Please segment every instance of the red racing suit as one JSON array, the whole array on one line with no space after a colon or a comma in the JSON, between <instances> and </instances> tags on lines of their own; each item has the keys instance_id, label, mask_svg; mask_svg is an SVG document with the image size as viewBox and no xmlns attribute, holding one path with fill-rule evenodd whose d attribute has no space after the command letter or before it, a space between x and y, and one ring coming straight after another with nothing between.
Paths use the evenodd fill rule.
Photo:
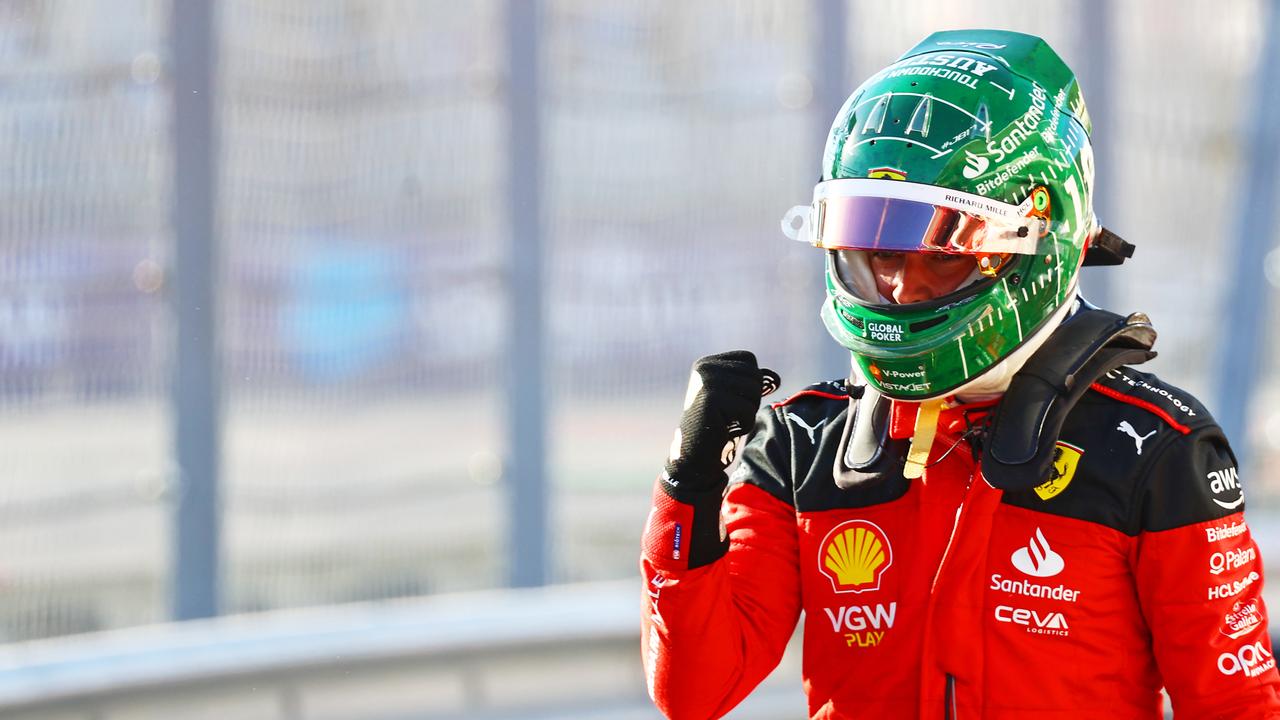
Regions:
<instances>
[{"instance_id":1,"label":"red racing suit","mask_svg":"<svg viewBox=\"0 0 1280 720\"><path fill-rule=\"evenodd\" d=\"M803 680L811 718L1160 718L1164 686L1178 718L1280 718L1280 691L1262 597L1262 562L1243 515L1243 497L1233 455L1222 432L1199 401L1150 375L1122 367L1096 382L1068 414L1057 444L1054 468L1044 484L1029 491L999 491L985 482L969 439L991 405L944 409L923 479L906 480L901 471L917 405L893 402L880 469L834 482L847 433L862 387L820 383L762 411L726 488L691 493L659 478L643 542L642 652L652 700L671 718L716 718L730 711L776 666L803 610Z\"/></svg>"}]
</instances>

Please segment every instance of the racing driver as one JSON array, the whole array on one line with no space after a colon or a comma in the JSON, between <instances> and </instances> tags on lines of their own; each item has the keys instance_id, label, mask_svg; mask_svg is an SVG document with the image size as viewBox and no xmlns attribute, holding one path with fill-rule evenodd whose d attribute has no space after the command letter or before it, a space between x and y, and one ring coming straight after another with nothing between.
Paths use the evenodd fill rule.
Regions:
<instances>
[{"instance_id":1,"label":"racing driver","mask_svg":"<svg viewBox=\"0 0 1280 720\"><path fill-rule=\"evenodd\" d=\"M1086 304L1077 293L1081 265L1120 265L1134 248L1100 225L1094 215L1090 121L1074 75L1042 39L1012 32L971 30L934 33L855 90L830 129L812 202L786 214L783 231L825 252L827 297L820 314L832 337L852 353L852 379L817 384L761 410L759 398L777 388L780 379L744 350L709 356L695 363L678 428L643 537L642 649L650 696L670 718L715 718L730 712L776 666L803 611L803 677L811 718L1161 718L1164 687L1178 718L1280 718L1280 690L1261 591L1263 562L1243 515L1242 482L1229 443L1206 409L1191 395L1133 367L1154 357L1155 332L1143 314L1118 315Z\"/></svg>"}]
</instances>

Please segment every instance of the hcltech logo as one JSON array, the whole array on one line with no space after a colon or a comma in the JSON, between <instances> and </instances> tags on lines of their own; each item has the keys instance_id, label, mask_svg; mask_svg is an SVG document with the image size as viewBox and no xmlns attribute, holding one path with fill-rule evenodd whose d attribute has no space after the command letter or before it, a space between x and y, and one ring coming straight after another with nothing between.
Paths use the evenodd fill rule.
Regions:
<instances>
[{"instance_id":1,"label":"hcltech logo","mask_svg":"<svg viewBox=\"0 0 1280 720\"><path fill-rule=\"evenodd\" d=\"M1011 561L1015 568L1027 575L1035 577L1051 577L1056 575L1064 569L1065 565L1063 558L1052 549L1040 528L1037 528L1027 547L1018 548L1011 556Z\"/></svg>"}]
</instances>

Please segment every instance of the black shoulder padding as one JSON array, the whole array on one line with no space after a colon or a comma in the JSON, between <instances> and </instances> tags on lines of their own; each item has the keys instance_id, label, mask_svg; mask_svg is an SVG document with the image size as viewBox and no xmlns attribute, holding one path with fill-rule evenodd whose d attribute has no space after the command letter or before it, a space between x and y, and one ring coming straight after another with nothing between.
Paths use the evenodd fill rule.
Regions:
<instances>
[{"instance_id":1,"label":"black shoulder padding","mask_svg":"<svg viewBox=\"0 0 1280 720\"><path fill-rule=\"evenodd\" d=\"M875 481L891 473L901 474L907 440L892 440L888 437L890 402L869 386L864 386L861 396L851 412L852 416L846 421L833 469L833 474L837 487L846 490Z\"/></svg>"},{"instance_id":2,"label":"black shoulder padding","mask_svg":"<svg viewBox=\"0 0 1280 720\"><path fill-rule=\"evenodd\" d=\"M981 466L984 476L993 487L1009 490L1024 490L1042 484L1049 473L1055 445L1067 414L1094 381L1108 371L1121 365L1142 363L1156 356L1152 349L1157 334L1147 317L1139 312L1125 317L1085 305L1059 327L1015 375L993 415L990 432L984 444Z\"/></svg>"}]
</instances>

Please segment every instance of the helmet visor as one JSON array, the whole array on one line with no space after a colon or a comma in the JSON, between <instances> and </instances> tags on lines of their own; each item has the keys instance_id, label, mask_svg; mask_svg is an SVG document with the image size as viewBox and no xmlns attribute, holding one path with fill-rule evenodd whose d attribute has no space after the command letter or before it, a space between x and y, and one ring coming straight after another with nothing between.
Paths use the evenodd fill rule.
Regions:
<instances>
[{"instance_id":1,"label":"helmet visor","mask_svg":"<svg viewBox=\"0 0 1280 720\"><path fill-rule=\"evenodd\" d=\"M838 196L817 199L813 212L813 245L832 250L862 250L900 252L938 252L964 254L997 253L1034 254L1040 231L1038 218L1022 218L1015 221L980 215L948 207L900 199Z\"/></svg>"},{"instance_id":2,"label":"helmet visor","mask_svg":"<svg viewBox=\"0 0 1280 720\"><path fill-rule=\"evenodd\" d=\"M783 230L789 236L829 250L859 250L897 252L935 252L969 254L1035 254L1040 237L1047 231L1046 219L1031 212L1031 198L1016 206L981 196L929 185L882 179L842 179L819 183L815 188L812 206L793 208L783 220Z\"/></svg>"}]
</instances>

